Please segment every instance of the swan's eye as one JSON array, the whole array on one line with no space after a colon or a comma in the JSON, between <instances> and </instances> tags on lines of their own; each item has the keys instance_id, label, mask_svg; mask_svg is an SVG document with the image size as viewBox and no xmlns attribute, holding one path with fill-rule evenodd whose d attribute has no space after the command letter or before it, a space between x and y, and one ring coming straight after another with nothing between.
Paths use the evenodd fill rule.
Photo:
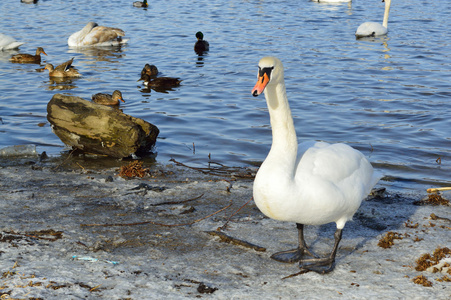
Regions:
<instances>
[{"instance_id":1,"label":"swan's eye","mask_svg":"<svg viewBox=\"0 0 451 300\"><path fill-rule=\"evenodd\" d=\"M265 73L266 74L269 80L271 77L271 73L274 68L274 66L271 67L267 67L261 68L259 66L259 76L260 78L264 78Z\"/></svg>"}]
</instances>

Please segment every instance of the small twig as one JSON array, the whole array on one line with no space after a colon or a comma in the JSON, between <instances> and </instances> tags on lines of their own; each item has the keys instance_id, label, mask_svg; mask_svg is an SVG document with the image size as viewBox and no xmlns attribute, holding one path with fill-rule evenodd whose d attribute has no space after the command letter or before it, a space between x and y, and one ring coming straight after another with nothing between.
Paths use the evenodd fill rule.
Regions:
<instances>
[{"instance_id":1,"label":"small twig","mask_svg":"<svg viewBox=\"0 0 451 300\"><path fill-rule=\"evenodd\" d=\"M231 191L232 185L233 185L231 181L225 179L221 179L224 181L228 183L229 185L230 186L226 187L226 190L229 194Z\"/></svg>"},{"instance_id":2,"label":"small twig","mask_svg":"<svg viewBox=\"0 0 451 300\"><path fill-rule=\"evenodd\" d=\"M170 161L174 162L176 165L185 167L194 170L198 171L204 174L214 175L217 176L229 177L235 172L239 173L238 172L243 169L241 168L233 168L225 166L222 164L215 162L213 162L209 161L209 167L207 168L196 167L192 167L177 161L174 159L170 159ZM234 178L235 177L240 178L252 178L255 176L251 174L233 174ZM210 164L216 164L221 167L217 168L212 168L211 169Z\"/></svg>"},{"instance_id":3,"label":"small twig","mask_svg":"<svg viewBox=\"0 0 451 300\"><path fill-rule=\"evenodd\" d=\"M171 161L180 166L181 166L191 169L198 171L199 171L205 174L209 172L205 171L204 172L205 168L192 167L177 161L176 160L172 158L172 159L168 160Z\"/></svg>"},{"instance_id":4,"label":"small twig","mask_svg":"<svg viewBox=\"0 0 451 300\"><path fill-rule=\"evenodd\" d=\"M427 189L427 192L430 193L441 191L446 191L451 190L451 187L443 187L441 188L431 188Z\"/></svg>"},{"instance_id":5,"label":"small twig","mask_svg":"<svg viewBox=\"0 0 451 300\"><path fill-rule=\"evenodd\" d=\"M9 235L14 236L28 237L36 239L40 239L49 241L53 242L56 241L62 237L62 235L60 234L52 234L50 233L48 234L56 237L52 238L40 236L39 232L22 233L14 232L7 232L5 231L4 233Z\"/></svg>"},{"instance_id":6,"label":"small twig","mask_svg":"<svg viewBox=\"0 0 451 300\"><path fill-rule=\"evenodd\" d=\"M243 240L232 237L222 232L218 231L206 231L208 234L219 237L223 242L229 243L253 249L253 250L261 252L265 252L266 248L253 244Z\"/></svg>"},{"instance_id":7,"label":"small twig","mask_svg":"<svg viewBox=\"0 0 451 300\"><path fill-rule=\"evenodd\" d=\"M185 200L177 201L170 201L153 204L148 205L150 206L156 206L165 205L180 204L196 200L202 197L205 194L202 194L198 196L197 197Z\"/></svg>"},{"instance_id":8,"label":"small twig","mask_svg":"<svg viewBox=\"0 0 451 300\"><path fill-rule=\"evenodd\" d=\"M310 270L301 268L301 269L302 270L297 273L292 274L282 278L282 280L294 277L300 275L310 272Z\"/></svg>"},{"instance_id":9,"label":"small twig","mask_svg":"<svg viewBox=\"0 0 451 300\"><path fill-rule=\"evenodd\" d=\"M101 285L102 284L100 284L96 286L89 289L91 290L88 291L92 292L99 288Z\"/></svg>"},{"instance_id":10,"label":"small twig","mask_svg":"<svg viewBox=\"0 0 451 300\"><path fill-rule=\"evenodd\" d=\"M53 242L59 239L58 237L56 238L52 238L44 237L28 234L22 234L23 236L39 239L51 241Z\"/></svg>"},{"instance_id":11,"label":"small twig","mask_svg":"<svg viewBox=\"0 0 451 300\"><path fill-rule=\"evenodd\" d=\"M69 157L70 159L73 153L74 151L75 153L76 149L73 149L69 154L67 158L62 162L58 165L53 168L53 170L55 170L62 166L68 159L69 161Z\"/></svg>"},{"instance_id":12,"label":"small twig","mask_svg":"<svg viewBox=\"0 0 451 300\"><path fill-rule=\"evenodd\" d=\"M230 216L224 224L224 225L218 228L220 230L225 230L227 227L227 225L233 216L235 215L250 202L253 198L252 196L249 200L236 211Z\"/></svg>"},{"instance_id":13,"label":"small twig","mask_svg":"<svg viewBox=\"0 0 451 300\"><path fill-rule=\"evenodd\" d=\"M446 221L451 222L451 219L443 217L440 217L436 215L433 212L430 216L431 219L434 220L442 220Z\"/></svg>"},{"instance_id":14,"label":"small twig","mask_svg":"<svg viewBox=\"0 0 451 300\"><path fill-rule=\"evenodd\" d=\"M85 244L79 241L78 241L75 243L85 247L89 249L89 247Z\"/></svg>"},{"instance_id":15,"label":"small twig","mask_svg":"<svg viewBox=\"0 0 451 300\"><path fill-rule=\"evenodd\" d=\"M195 220L189 223L179 224L167 224L159 223L152 221L147 221L132 223L124 223L102 224L82 224L79 226L86 227L90 227L99 226L103 227L124 226L132 226L150 224L158 226L170 227L189 226L204 220L216 214L225 210L231 206L232 206L233 202L231 200L230 204L215 212L200 219Z\"/></svg>"},{"instance_id":16,"label":"small twig","mask_svg":"<svg viewBox=\"0 0 451 300\"><path fill-rule=\"evenodd\" d=\"M77 162L75 163L84 171L82 172L86 172L85 168L82 166Z\"/></svg>"}]
</instances>

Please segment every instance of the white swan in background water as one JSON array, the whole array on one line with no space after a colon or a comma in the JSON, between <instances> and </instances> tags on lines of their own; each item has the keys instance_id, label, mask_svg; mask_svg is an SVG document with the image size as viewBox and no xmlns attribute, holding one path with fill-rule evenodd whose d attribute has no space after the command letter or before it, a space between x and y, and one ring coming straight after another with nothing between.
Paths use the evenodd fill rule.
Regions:
<instances>
[{"instance_id":1,"label":"white swan in background water","mask_svg":"<svg viewBox=\"0 0 451 300\"><path fill-rule=\"evenodd\" d=\"M72 47L95 46L118 46L127 42L129 40L124 38L125 32L118 28L116 28L101 26L94 22L89 22L83 29L71 35L68 40L68 45Z\"/></svg>"},{"instance_id":2,"label":"white swan in background water","mask_svg":"<svg viewBox=\"0 0 451 300\"><path fill-rule=\"evenodd\" d=\"M337 3L352 2L352 0L312 0L313 2L326 3Z\"/></svg>"},{"instance_id":3,"label":"white swan in background water","mask_svg":"<svg viewBox=\"0 0 451 300\"><path fill-rule=\"evenodd\" d=\"M385 8L383 20L382 24L375 22L366 22L360 25L357 29L355 33L356 38L366 37L370 37L379 36L387 34L388 30L388 21L389 13L391 2L391 0L383 0L384 3L385 1Z\"/></svg>"},{"instance_id":4,"label":"white swan in background water","mask_svg":"<svg viewBox=\"0 0 451 300\"><path fill-rule=\"evenodd\" d=\"M293 222L297 223L299 242L297 249L275 253L271 257L278 261L290 263L299 262L300 270L324 273L332 271L335 263L335 257L342 234L342 230L346 222L350 220L359 207L362 201L381 177L374 171L372 166L362 153L345 144L330 144L323 142L304 142L298 145L293 121L285 89L283 65L281 61L274 57L264 57L259 61L258 81L252 91L253 96L258 96L264 91L269 112L273 138L270 152L257 172L253 189L254 200L258 208L267 216L276 220ZM334 246L330 255L324 258L320 258L310 251L305 243L303 233L304 225L320 225L335 222L337 227ZM305 254L313 258L304 258Z\"/></svg>"},{"instance_id":5,"label":"white swan in background water","mask_svg":"<svg viewBox=\"0 0 451 300\"><path fill-rule=\"evenodd\" d=\"M13 38L4 34L0 33L0 51L5 50L13 50L17 49L22 45L25 43L18 42Z\"/></svg>"}]
</instances>

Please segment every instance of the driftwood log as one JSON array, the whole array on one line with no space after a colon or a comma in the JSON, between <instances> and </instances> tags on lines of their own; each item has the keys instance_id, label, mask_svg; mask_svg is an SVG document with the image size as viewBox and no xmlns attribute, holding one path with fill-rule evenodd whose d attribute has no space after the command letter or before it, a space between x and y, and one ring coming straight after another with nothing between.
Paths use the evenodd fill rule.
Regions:
<instances>
[{"instance_id":1,"label":"driftwood log","mask_svg":"<svg viewBox=\"0 0 451 300\"><path fill-rule=\"evenodd\" d=\"M160 130L155 126L141 119L130 116L125 114L116 108L98 104L73 96L67 96L60 94L55 94L47 105L47 119L51 123L53 132L59 137L64 144L75 149L79 149L85 152L106 155L117 158L121 158L128 157L133 154L141 155L151 150L155 143Z\"/></svg>"}]
</instances>

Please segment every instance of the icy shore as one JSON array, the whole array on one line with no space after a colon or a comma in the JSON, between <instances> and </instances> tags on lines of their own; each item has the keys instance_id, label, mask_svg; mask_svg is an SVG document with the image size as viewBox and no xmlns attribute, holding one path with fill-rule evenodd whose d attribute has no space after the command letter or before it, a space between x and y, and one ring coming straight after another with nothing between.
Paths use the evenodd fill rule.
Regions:
<instances>
[{"instance_id":1,"label":"icy shore","mask_svg":"<svg viewBox=\"0 0 451 300\"><path fill-rule=\"evenodd\" d=\"M451 219L451 206L420 206L412 204L427 195L403 195L387 193L383 198L370 198L364 202L352 221L346 225L338 253L336 269L331 274L321 275L312 272L285 278L299 271L298 266L275 262L268 257L274 252L291 248L297 243L295 225L274 221L263 216L251 201L241 211L233 214L252 197L252 179L207 174L175 165L150 165L150 174L142 178L124 179L118 176L118 168L62 169L54 164L26 163L0 164L0 265L2 273L0 295L16 299L169 299L194 298L223 299L451 299L451 282L442 281L450 274L415 270L416 260L426 253L432 253L436 248L450 247ZM306 227L306 239L317 253L324 254L330 251L333 241L334 223L318 227L310 226ZM224 242L208 233L225 225L230 216L232 217L222 232L233 237L267 249L263 251ZM389 232L395 232L397 237L390 248L382 248L377 244ZM433 285L428 287L412 282L415 277L424 275ZM431 213L441 218L432 221Z\"/></svg>"}]
</instances>

